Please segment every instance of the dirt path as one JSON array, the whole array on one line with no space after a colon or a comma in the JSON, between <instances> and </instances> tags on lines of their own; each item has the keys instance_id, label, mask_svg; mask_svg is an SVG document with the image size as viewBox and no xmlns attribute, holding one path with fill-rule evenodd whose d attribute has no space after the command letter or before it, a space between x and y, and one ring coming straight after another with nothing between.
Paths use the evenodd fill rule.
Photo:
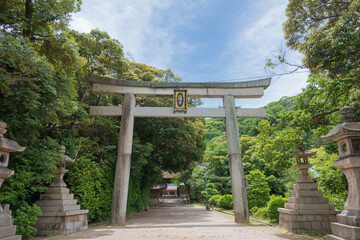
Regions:
<instances>
[{"instance_id":1,"label":"dirt path","mask_svg":"<svg viewBox=\"0 0 360 240\"><path fill-rule=\"evenodd\" d=\"M300 239L300 238L284 234L280 232L275 228L259 225L244 225L234 224L232 216L216 212L208 211L201 207L188 204L184 204L178 200L172 199L167 199L162 207L151 208L149 211L138 213L128 217L127 226L117 226L103 225L92 228L82 232L56 237L50 239L90 239L113 240L149 240L156 239L161 240L184 239L211 239L221 240L238 239L251 240Z\"/></svg>"}]
</instances>

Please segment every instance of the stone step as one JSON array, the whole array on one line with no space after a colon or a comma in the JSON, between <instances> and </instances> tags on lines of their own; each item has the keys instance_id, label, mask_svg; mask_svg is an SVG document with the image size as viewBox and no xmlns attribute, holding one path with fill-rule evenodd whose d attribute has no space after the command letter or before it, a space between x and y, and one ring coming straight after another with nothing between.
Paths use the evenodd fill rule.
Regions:
<instances>
[{"instance_id":1,"label":"stone step","mask_svg":"<svg viewBox=\"0 0 360 240\"><path fill-rule=\"evenodd\" d=\"M316 183L297 183L294 187L295 190L318 190L318 187Z\"/></svg>"},{"instance_id":2,"label":"stone step","mask_svg":"<svg viewBox=\"0 0 360 240\"><path fill-rule=\"evenodd\" d=\"M22 236L20 235L14 235L14 236L3 238L0 239L2 240L21 240L22 238Z\"/></svg>"},{"instance_id":3,"label":"stone step","mask_svg":"<svg viewBox=\"0 0 360 240\"><path fill-rule=\"evenodd\" d=\"M337 222L347 225L354 226L360 226L360 212L355 210L344 210L339 214L337 216Z\"/></svg>"},{"instance_id":4,"label":"stone step","mask_svg":"<svg viewBox=\"0 0 360 240\"><path fill-rule=\"evenodd\" d=\"M335 222L331 223L332 233L334 235L341 238L351 240L360 239L360 227L357 227L343 224L339 223L333 223Z\"/></svg>"},{"instance_id":5,"label":"stone step","mask_svg":"<svg viewBox=\"0 0 360 240\"><path fill-rule=\"evenodd\" d=\"M322 191L318 190L293 190L292 192L292 196L295 197L322 197Z\"/></svg>"},{"instance_id":6,"label":"stone step","mask_svg":"<svg viewBox=\"0 0 360 240\"><path fill-rule=\"evenodd\" d=\"M325 240L346 240L346 239L338 237L334 235L331 234L327 234L329 235L326 235Z\"/></svg>"},{"instance_id":7,"label":"stone step","mask_svg":"<svg viewBox=\"0 0 360 240\"><path fill-rule=\"evenodd\" d=\"M42 201L37 201L36 204L37 205L40 207L45 206L60 206L75 205L77 204L77 200L40 200Z\"/></svg>"},{"instance_id":8,"label":"stone step","mask_svg":"<svg viewBox=\"0 0 360 240\"><path fill-rule=\"evenodd\" d=\"M43 212L65 212L69 211L80 210L80 205L66 205L64 206L42 206L41 209Z\"/></svg>"},{"instance_id":9,"label":"stone step","mask_svg":"<svg viewBox=\"0 0 360 240\"><path fill-rule=\"evenodd\" d=\"M83 215L88 213L88 210L73 210L75 211L59 212L43 212L42 216L40 217L53 217L66 216Z\"/></svg>"},{"instance_id":10,"label":"stone step","mask_svg":"<svg viewBox=\"0 0 360 240\"><path fill-rule=\"evenodd\" d=\"M87 229L88 225L87 220L83 220L85 221L69 222L58 224L41 224L37 225L38 231L37 235L44 236L52 235L56 232L58 234L68 234L70 233L82 231Z\"/></svg>"},{"instance_id":11,"label":"stone step","mask_svg":"<svg viewBox=\"0 0 360 240\"><path fill-rule=\"evenodd\" d=\"M43 224L44 225L58 224L59 226L65 222L87 222L87 212L79 211L77 211L81 213L76 215L57 216L56 215L50 216L45 216L43 215L38 217L37 223L35 224L39 225Z\"/></svg>"},{"instance_id":12,"label":"stone step","mask_svg":"<svg viewBox=\"0 0 360 240\"><path fill-rule=\"evenodd\" d=\"M74 199L74 195L72 194L41 194L40 196L40 200L72 200Z\"/></svg>"},{"instance_id":13,"label":"stone step","mask_svg":"<svg viewBox=\"0 0 360 240\"><path fill-rule=\"evenodd\" d=\"M46 194L69 194L69 190L68 188L60 187L50 187L46 190Z\"/></svg>"},{"instance_id":14,"label":"stone step","mask_svg":"<svg viewBox=\"0 0 360 240\"><path fill-rule=\"evenodd\" d=\"M321 196L317 197L292 197L288 198L288 203L292 203L307 204L328 204L329 202L327 198L324 198Z\"/></svg>"},{"instance_id":15,"label":"stone step","mask_svg":"<svg viewBox=\"0 0 360 240\"><path fill-rule=\"evenodd\" d=\"M10 215L6 214L0 214L0 227L12 225L12 219Z\"/></svg>"},{"instance_id":16,"label":"stone step","mask_svg":"<svg viewBox=\"0 0 360 240\"><path fill-rule=\"evenodd\" d=\"M286 209L303 210L335 210L335 206L332 204L307 204L289 203L285 203L285 207Z\"/></svg>"},{"instance_id":17,"label":"stone step","mask_svg":"<svg viewBox=\"0 0 360 240\"><path fill-rule=\"evenodd\" d=\"M16 230L16 226L14 225L8 225L10 226L6 226L0 227L0 239L10 237L15 235Z\"/></svg>"},{"instance_id":18,"label":"stone step","mask_svg":"<svg viewBox=\"0 0 360 240\"><path fill-rule=\"evenodd\" d=\"M325 210L321 210L326 212L321 213L320 210L316 211L310 211L309 210L310 214L300 214L300 210L294 210L282 208L278 208L278 212L280 213L280 218L282 219L286 222L292 222L294 221L299 222L303 221L314 222L314 221L321 222L332 222L336 221L336 216L335 211Z\"/></svg>"}]
</instances>

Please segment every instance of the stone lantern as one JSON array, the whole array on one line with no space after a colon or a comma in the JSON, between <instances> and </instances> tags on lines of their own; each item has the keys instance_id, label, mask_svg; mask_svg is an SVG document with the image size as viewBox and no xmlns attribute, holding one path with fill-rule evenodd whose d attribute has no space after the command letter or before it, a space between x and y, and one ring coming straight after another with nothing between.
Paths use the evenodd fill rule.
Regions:
<instances>
[{"instance_id":1,"label":"stone lantern","mask_svg":"<svg viewBox=\"0 0 360 240\"><path fill-rule=\"evenodd\" d=\"M60 146L59 148L59 152L63 155L63 161L61 161L58 168L55 172L55 181L49 186L54 187L67 187L67 186L63 179L64 176L69 170L66 169L66 163L72 163L76 161L72 159L69 156L65 155L65 148L64 146Z\"/></svg>"},{"instance_id":2,"label":"stone lantern","mask_svg":"<svg viewBox=\"0 0 360 240\"><path fill-rule=\"evenodd\" d=\"M10 155L11 152L24 152L25 148L18 145L15 141L5 138L4 135L7 131L6 126L8 125L4 122L0 121L0 189L3 182L8 178L14 175L14 171L7 168L9 163ZM11 212L8 204L4 205L0 205L0 239L12 239L16 240L21 239L21 236L15 234L16 230L16 226L12 224Z\"/></svg>"},{"instance_id":3,"label":"stone lantern","mask_svg":"<svg viewBox=\"0 0 360 240\"><path fill-rule=\"evenodd\" d=\"M333 163L334 166L342 170L346 177L348 182L348 197L343 210L337 217L337 223L332 223L331 226L333 235L328 235L328 239L360 239L360 122L355 122L354 119L356 116L352 107L346 106L339 110L339 118L344 122L334 127L327 135L321 137L327 141L333 141L337 142L340 159Z\"/></svg>"},{"instance_id":4,"label":"stone lantern","mask_svg":"<svg viewBox=\"0 0 360 240\"><path fill-rule=\"evenodd\" d=\"M309 164L308 159L310 157L316 155L316 152L312 152L307 150L304 150L304 144L300 144L299 146L298 144L298 152L294 153L292 157L296 158L297 166L296 164L295 169L298 169L300 173L300 177L299 178L298 183L303 182L309 183L313 183L313 181L309 175L308 172L308 170L312 165Z\"/></svg>"},{"instance_id":5,"label":"stone lantern","mask_svg":"<svg viewBox=\"0 0 360 240\"><path fill-rule=\"evenodd\" d=\"M66 164L76 162L65 154L65 147L60 145L59 152L61 153L62 159L55 173L55 180L46 191L45 194L40 194L40 200L35 203L41 208L43 214L38 219L36 226L38 230L38 235L49 236L49 235L64 234L85 230L88 226L87 217L88 210L81 210L75 199L73 194L70 194L66 184L63 179L64 175L70 170L66 170Z\"/></svg>"},{"instance_id":6,"label":"stone lantern","mask_svg":"<svg viewBox=\"0 0 360 240\"><path fill-rule=\"evenodd\" d=\"M331 232L330 227L330 222L336 220L336 214L334 205L329 203L327 198L323 198L322 192L318 190L318 186L313 181L309 175L308 170L311 166L308 161L309 157L314 156L317 152L312 152L304 149L304 145L300 144L297 152L293 154L294 159L295 157L298 164L294 167L300 171L300 177L292 192L292 194L285 206L285 208L278 208L279 214L279 224L287 229L291 232L298 233L306 232L327 233Z\"/></svg>"}]
</instances>

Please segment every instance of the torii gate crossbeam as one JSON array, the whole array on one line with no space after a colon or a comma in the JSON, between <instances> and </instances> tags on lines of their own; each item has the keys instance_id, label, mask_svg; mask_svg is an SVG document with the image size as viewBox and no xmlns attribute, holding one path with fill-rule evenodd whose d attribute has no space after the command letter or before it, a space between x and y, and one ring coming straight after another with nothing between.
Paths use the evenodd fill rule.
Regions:
<instances>
[{"instance_id":1,"label":"torii gate crossbeam","mask_svg":"<svg viewBox=\"0 0 360 240\"><path fill-rule=\"evenodd\" d=\"M92 106L90 109L90 115L107 116L122 116L121 126L119 139L117 161L115 173L111 220L111 224L124 224L126 217L126 210L130 172L134 117L221 117L225 119L232 191L235 222L242 223L248 223L249 219L249 214L246 193L245 178L242 163L237 117L258 117L262 118L266 116L264 109L248 109L236 108L235 103L235 98L258 98L264 95L264 91L270 84L271 78L244 82L218 83L194 83L172 82L145 82L120 80L92 75L89 79L92 83L92 91L97 94L114 95L124 95L124 101L122 106ZM187 97L223 98L224 108L214 109L194 109L190 108L187 113L174 113L171 108L139 107L135 107L136 101L136 97L143 97L172 96L175 89L187 89Z\"/></svg>"}]
</instances>

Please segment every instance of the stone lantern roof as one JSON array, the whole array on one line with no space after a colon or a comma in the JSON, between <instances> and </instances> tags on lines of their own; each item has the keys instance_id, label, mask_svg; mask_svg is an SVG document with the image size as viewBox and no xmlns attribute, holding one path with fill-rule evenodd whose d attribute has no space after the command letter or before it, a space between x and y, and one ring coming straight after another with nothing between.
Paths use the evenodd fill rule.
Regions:
<instances>
[{"instance_id":1,"label":"stone lantern roof","mask_svg":"<svg viewBox=\"0 0 360 240\"><path fill-rule=\"evenodd\" d=\"M7 128L7 124L5 122L1 121L0 122L0 151L9 152L23 152L25 149L25 147L21 147L18 143L12 140L5 138L4 135L7 131L6 126Z\"/></svg>"},{"instance_id":2,"label":"stone lantern roof","mask_svg":"<svg viewBox=\"0 0 360 240\"><path fill-rule=\"evenodd\" d=\"M293 157L297 159L307 159L307 158L312 156L316 154L318 152L312 152L308 150L306 150L300 151L302 150L299 151L295 153L293 153Z\"/></svg>"},{"instance_id":3,"label":"stone lantern roof","mask_svg":"<svg viewBox=\"0 0 360 240\"><path fill-rule=\"evenodd\" d=\"M339 110L339 118L344 122L334 127L327 135L323 136L321 136L322 139L326 141L337 141L340 139L351 136L360 136L360 122L353 122L356 120L354 120L356 116L353 108L349 106L345 106Z\"/></svg>"},{"instance_id":4,"label":"stone lantern roof","mask_svg":"<svg viewBox=\"0 0 360 240\"><path fill-rule=\"evenodd\" d=\"M296 158L297 162L297 164L308 164L308 158L316 154L318 152L313 152L304 149L304 143L301 143L297 145L298 150L296 151L298 152L293 153L293 158Z\"/></svg>"}]
</instances>

